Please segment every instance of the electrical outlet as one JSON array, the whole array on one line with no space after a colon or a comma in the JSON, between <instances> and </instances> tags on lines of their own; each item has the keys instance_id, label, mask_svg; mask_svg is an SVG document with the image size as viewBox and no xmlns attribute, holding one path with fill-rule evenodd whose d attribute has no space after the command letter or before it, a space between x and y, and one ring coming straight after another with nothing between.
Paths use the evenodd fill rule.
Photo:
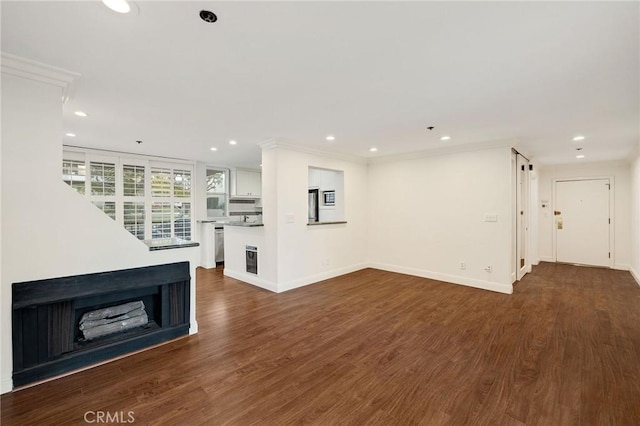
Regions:
<instances>
[{"instance_id":1,"label":"electrical outlet","mask_svg":"<svg viewBox=\"0 0 640 426\"><path fill-rule=\"evenodd\" d=\"M490 266L487 266L484 270L489 273L492 273L492 266L488 265Z\"/></svg>"},{"instance_id":2,"label":"electrical outlet","mask_svg":"<svg viewBox=\"0 0 640 426\"><path fill-rule=\"evenodd\" d=\"M466 263L463 261L461 261L460 264L460 268L461 270L465 270L466 268Z\"/></svg>"}]
</instances>

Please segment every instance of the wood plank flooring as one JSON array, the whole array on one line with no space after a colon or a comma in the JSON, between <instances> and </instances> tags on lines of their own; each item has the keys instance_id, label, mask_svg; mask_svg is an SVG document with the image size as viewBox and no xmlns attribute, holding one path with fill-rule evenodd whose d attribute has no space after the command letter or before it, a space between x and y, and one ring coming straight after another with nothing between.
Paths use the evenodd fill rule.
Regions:
<instances>
[{"instance_id":1,"label":"wood plank flooring","mask_svg":"<svg viewBox=\"0 0 640 426\"><path fill-rule=\"evenodd\" d=\"M368 269L277 295L223 276L220 270L198 270L197 283L199 334L60 379L2 396L2 425L83 424L86 411L133 414L136 424L282 425L297 424L338 425L578 425L640 425L640 288L628 272L543 263L524 278L510 296L409 276Z\"/></svg>"}]
</instances>

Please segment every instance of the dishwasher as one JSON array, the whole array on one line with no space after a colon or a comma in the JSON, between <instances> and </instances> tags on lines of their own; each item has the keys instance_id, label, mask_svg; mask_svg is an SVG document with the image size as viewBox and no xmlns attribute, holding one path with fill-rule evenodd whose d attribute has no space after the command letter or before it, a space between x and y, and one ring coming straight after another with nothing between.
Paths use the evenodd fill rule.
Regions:
<instances>
[{"instance_id":1,"label":"dishwasher","mask_svg":"<svg viewBox=\"0 0 640 426\"><path fill-rule=\"evenodd\" d=\"M215 228L215 259L216 263L224 262L224 228Z\"/></svg>"}]
</instances>

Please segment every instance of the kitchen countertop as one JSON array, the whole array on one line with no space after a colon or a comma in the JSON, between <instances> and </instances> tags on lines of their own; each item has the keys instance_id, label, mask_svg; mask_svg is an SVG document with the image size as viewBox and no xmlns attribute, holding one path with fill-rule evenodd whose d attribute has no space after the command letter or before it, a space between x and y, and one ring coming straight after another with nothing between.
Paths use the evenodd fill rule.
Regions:
<instances>
[{"instance_id":1,"label":"kitchen countertop","mask_svg":"<svg viewBox=\"0 0 640 426\"><path fill-rule=\"evenodd\" d=\"M198 242L191 241L175 238L164 238L160 239L144 240L143 242L148 246L150 251L154 251L161 250L183 248L192 247L196 247L200 245Z\"/></svg>"},{"instance_id":2,"label":"kitchen countertop","mask_svg":"<svg viewBox=\"0 0 640 426\"><path fill-rule=\"evenodd\" d=\"M209 219L205 220L198 220L197 223L212 223L216 225L216 229L226 225L230 226L251 227L260 227L265 225L261 222L246 222L240 221L218 220Z\"/></svg>"},{"instance_id":3,"label":"kitchen countertop","mask_svg":"<svg viewBox=\"0 0 640 426\"><path fill-rule=\"evenodd\" d=\"M229 226L250 227L261 227L265 225L261 222L248 222L234 221L230 221L232 222L227 222L223 224Z\"/></svg>"}]
</instances>

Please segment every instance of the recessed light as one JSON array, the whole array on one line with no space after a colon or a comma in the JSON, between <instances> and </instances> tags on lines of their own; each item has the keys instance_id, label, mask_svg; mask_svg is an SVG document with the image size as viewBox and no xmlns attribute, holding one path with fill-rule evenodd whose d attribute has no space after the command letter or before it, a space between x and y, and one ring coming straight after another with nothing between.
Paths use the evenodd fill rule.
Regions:
<instances>
[{"instance_id":1,"label":"recessed light","mask_svg":"<svg viewBox=\"0 0 640 426\"><path fill-rule=\"evenodd\" d=\"M211 147L210 150L213 151L217 151L217 148L215 147Z\"/></svg>"},{"instance_id":2,"label":"recessed light","mask_svg":"<svg viewBox=\"0 0 640 426\"><path fill-rule=\"evenodd\" d=\"M576 155L576 158L579 159L585 158L585 155L579 154L581 155Z\"/></svg>"},{"instance_id":3,"label":"recessed light","mask_svg":"<svg viewBox=\"0 0 640 426\"><path fill-rule=\"evenodd\" d=\"M72 133L65 133L65 136L72 137L76 137L76 134Z\"/></svg>"},{"instance_id":4,"label":"recessed light","mask_svg":"<svg viewBox=\"0 0 640 426\"><path fill-rule=\"evenodd\" d=\"M375 147L372 147L368 150L371 152L376 152L379 150Z\"/></svg>"},{"instance_id":5,"label":"recessed light","mask_svg":"<svg viewBox=\"0 0 640 426\"><path fill-rule=\"evenodd\" d=\"M442 136L440 139L440 140L445 141L449 140L452 138L449 136Z\"/></svg>"},{"instance_id":6,"label":"recessed light","mask_svg":"<svg viewBox=\"0 0 640 426\"><path fill-rule=\"evenodd\" d=\"M237 141L233 140L230 140L229 143L231 145L237 145Z\"/></svg>"},{"instance_id":7,"label":"recessed light","mask_svg":"<svg viewBox=\"0 0 640 426\"><path fill-rule=\"evenodd\" d=\"M129 4L126 0L102 0L103 4L105 4L107 7L116 12L124 14L130 12L131 8Z\"/></svg>"},{"instance_id":8,"label":"recessed light","mask_svg":"<svg viewBox=\"0 0 640 426\"><path fill-rule=\"evenodd\" d=\"M580 135L581 136L576 136L571 139L574 141L580 141L585 139L585 137Z\"/></svg>"},{"instance_id":9,"label":"recessed light","mask_svg":"<svg viewBox=\"0 0 640 426\"><path fill-rule=\"evenodd\" d=\"M82 117L87 117L88 115L88 114L82 111L76 111L73 113L77 116Z\"/></svg>"},{"instance_id":10,"label":"recessed light","mask_svg":"<svg viewBox=\"0 0 640 426\"><path fill-rule=\"evenodd\" d=\"M331 135L328 135L326 138L327 141L333 141L335 140L335 136Z\"/></svg>"}]
</instances>

